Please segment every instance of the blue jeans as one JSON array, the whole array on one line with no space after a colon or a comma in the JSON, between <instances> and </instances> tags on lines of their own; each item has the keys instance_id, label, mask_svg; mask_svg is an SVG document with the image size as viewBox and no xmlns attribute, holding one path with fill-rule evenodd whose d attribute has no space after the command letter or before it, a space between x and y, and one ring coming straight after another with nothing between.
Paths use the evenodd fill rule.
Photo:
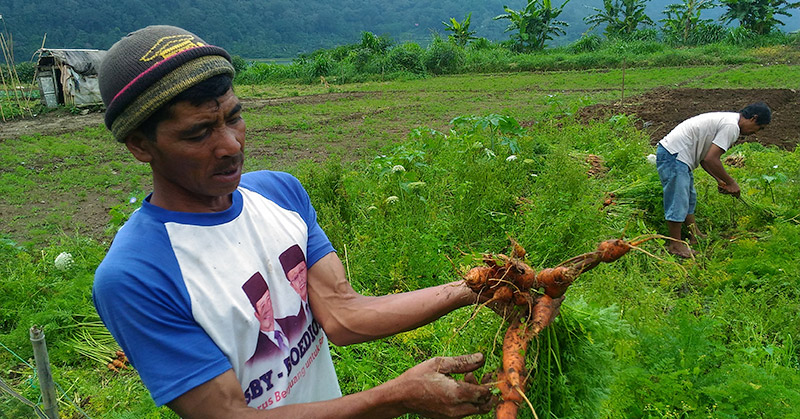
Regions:
<instances>
[{"instance_id":1,"label":"blue jeans","mask_svg":"<svg viewBox=\"0 0 800 419\"><path fill-rule=\"evenodd\" d=\"M663 147L659 144L657 148L657 169L662 186L663 194L663 205L666 220L674 222L684 222L687 215L694 214L696 205L696 199L697 195L694 185L694 180L692 170L684 163L677 160L677 154L671 154Z\"/></svg>"}]
</instances>

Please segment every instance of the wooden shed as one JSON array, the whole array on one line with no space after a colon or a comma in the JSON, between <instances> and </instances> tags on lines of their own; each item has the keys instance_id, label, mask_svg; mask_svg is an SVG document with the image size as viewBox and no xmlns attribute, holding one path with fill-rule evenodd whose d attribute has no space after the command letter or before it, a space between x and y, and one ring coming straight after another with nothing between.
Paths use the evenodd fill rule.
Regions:
<instances>
[{"instance_id":1,"label":"wooden shed","mask_svg":"<svg viewBox=\"0 0 800 419\"><path fill-rule=\"evenodd\" d=\"M102 105L97 76L99 65L106 52L102 50L82 49L43 49L38 50L39 57L36 70L36 79L39 87L41 100L48 108L54 108L60 105L82 107L80 106Z\"/></svg>"}]
</instances>

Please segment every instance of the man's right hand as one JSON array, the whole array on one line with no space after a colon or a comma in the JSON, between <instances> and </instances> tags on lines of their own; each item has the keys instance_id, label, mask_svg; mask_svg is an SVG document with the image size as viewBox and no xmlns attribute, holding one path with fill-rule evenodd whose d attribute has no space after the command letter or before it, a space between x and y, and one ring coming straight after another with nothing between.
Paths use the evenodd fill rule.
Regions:
<instances>
[{"instance_id":1,"label":"man's right hand","mask_svg":"<svg viewBox=\"0 0 800 419\"><path fill-rule=\"evenodd\" d=\"M403 394L403 403L408 411L432 418L455 418L478 414L487 413L493 408L496 401L492 394L490 386L477 384L470 374L484 364L484 356L479 353L452 357L438 357L430 359L408 370L394 380L399 392ZM468 374L463 381L454 379L450 374Z\"/></svg>"},{"instance_id":2,"label":"man's right hand","mask_svg":"<svg viewBox=\"0 0 800 419\"><path fill-rule=\"evenodd\" d=\"M738 184L735 181L731 183L719 182L718 185L718 190L720 193L732 195L738 199L740 195L740 189Z\"/></svg>"}]
</instances>

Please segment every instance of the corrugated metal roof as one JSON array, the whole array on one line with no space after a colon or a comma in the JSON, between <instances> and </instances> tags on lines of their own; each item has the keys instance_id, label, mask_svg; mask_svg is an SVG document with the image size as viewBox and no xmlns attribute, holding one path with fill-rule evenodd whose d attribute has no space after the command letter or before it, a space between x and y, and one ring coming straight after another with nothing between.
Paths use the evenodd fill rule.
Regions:
<instances>
[{"instance_id":1,"label":"corrugated metal roof","mask_svg":"<svg viewBox=\"0 0 800 419\"><path fill-rule=\"evenodd\" d=\"M107 51L103 50L85 49L39 49L40 59L50 57L55 59L57 65L67 65L73 68L77 73L85 75L92 75L97 74L97 70L103 58Z\"/></svg>"}]
</instances>

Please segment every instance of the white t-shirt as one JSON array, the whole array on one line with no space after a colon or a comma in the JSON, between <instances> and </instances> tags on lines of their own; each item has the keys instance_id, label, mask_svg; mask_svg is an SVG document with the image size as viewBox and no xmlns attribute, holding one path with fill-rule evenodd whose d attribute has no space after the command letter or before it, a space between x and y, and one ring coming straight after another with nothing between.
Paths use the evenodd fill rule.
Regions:
<instances>
[{"instance_id":1,"label":"white t-shirt","mask_svg":"<svg viewBox=\"0 0 800 419\"><path fill-rule=\"evenodd\" d=\"M679 124L659 142L671 154L677 153L677 160L686 164L693 170L697 168L705 157L713 143L726 151L730 148L740 135L739 122L740 114L736 112L712 112L698 115L688 119Z\"/></svg>"}]
</instances>

